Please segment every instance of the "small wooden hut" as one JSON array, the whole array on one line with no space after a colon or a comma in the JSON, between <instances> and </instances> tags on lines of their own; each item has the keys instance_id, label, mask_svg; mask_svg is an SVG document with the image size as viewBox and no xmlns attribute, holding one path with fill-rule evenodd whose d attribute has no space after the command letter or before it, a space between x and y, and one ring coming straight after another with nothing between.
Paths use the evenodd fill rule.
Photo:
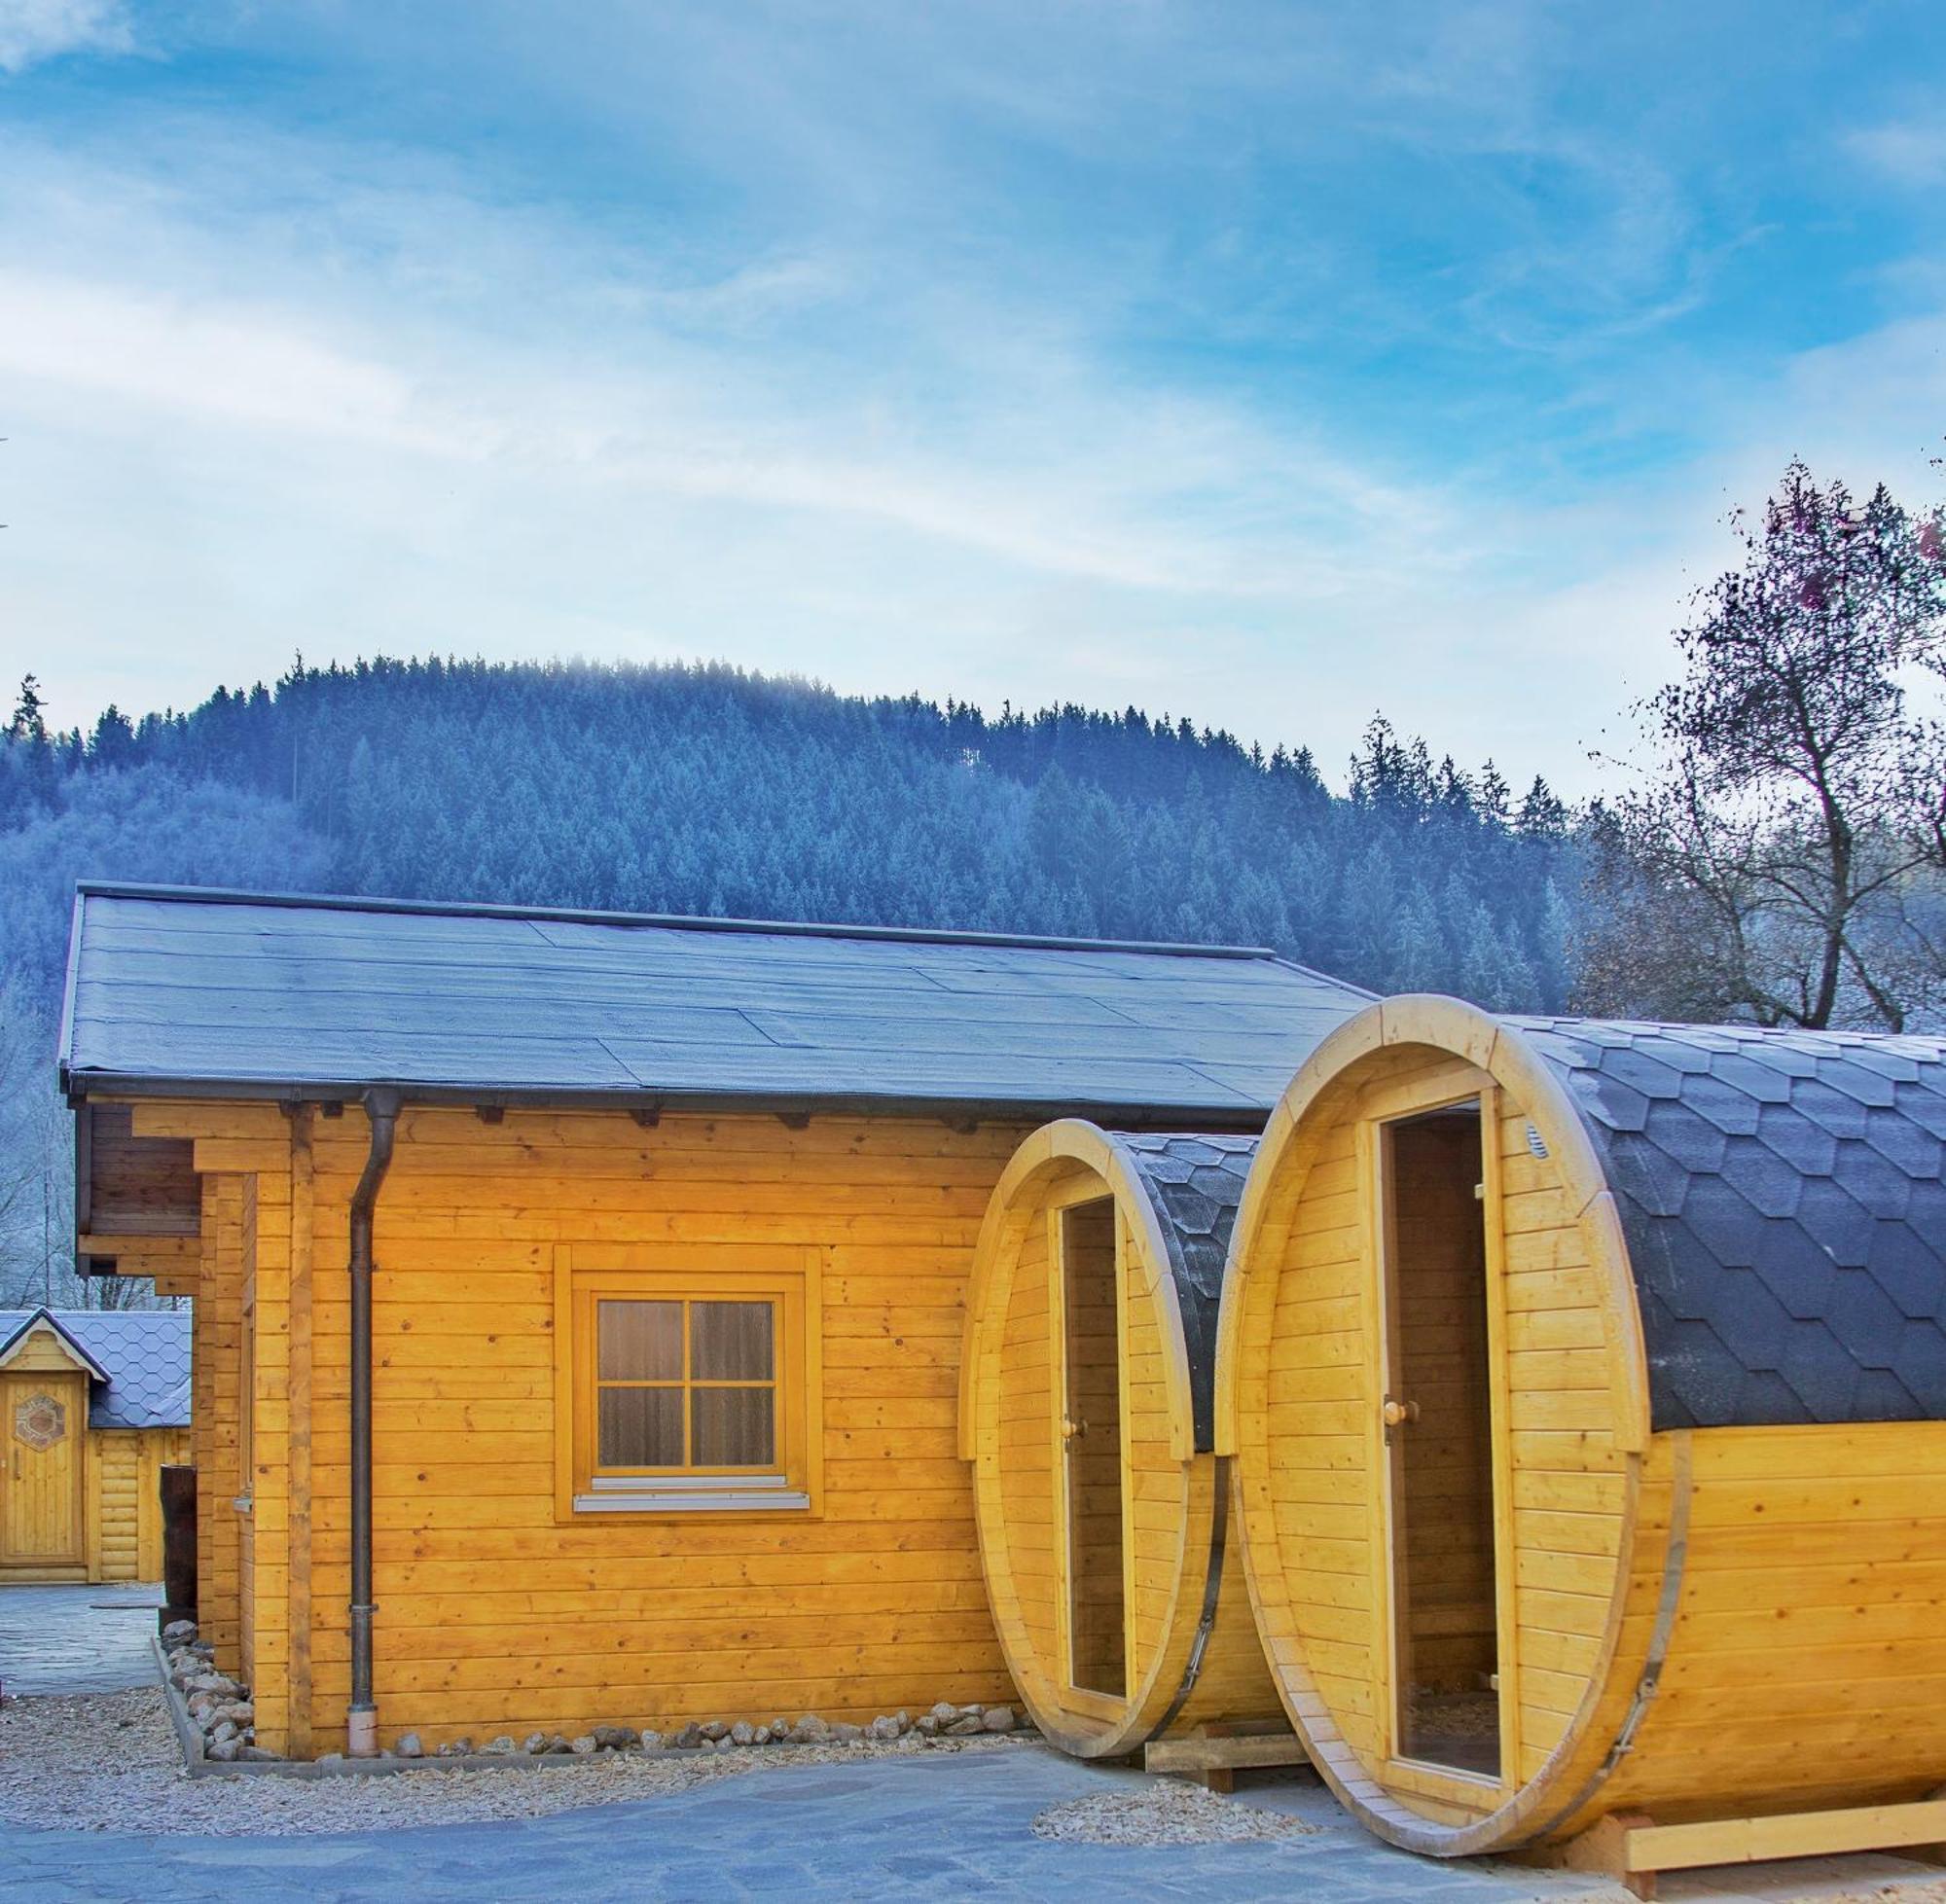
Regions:
<instances>
[{"instance_id":1,"label":"small wooden hut","mask_svg":"<svg viewBox=\"0 0 1946 1904\"><path fill-rule=\"evenodd\" d=\"M0 1583L149 1581L161 1578L162 1539L158 1469L187 1458L190 1440L190 1315L172 1311L0 1311L0 1430L6 1437L6 1461L0 1469Z\"/></svg>"},{"instance_id":2,"label":"small wooden hut","mask_svg":"<svg viewBox=\"0 0 1946 1904\"><path fill-rule=\"evenodd\" d=\"M1928 1039L1491 1018L1452 999L1405 998L1370 1008L1330 1036L1301 1068L1264 1135L1236 1229L1219 1354L1216 1447L1238 1461L1245 1567L1271 1664L1288 1711L1340 1798L1375 1832L1411 1850L1445 1855L1565 1842L1567 1860L1632 1876L1680 1866L1946 1838L1946 1044Z\"/></svg>"},{"instance_id":3,"label":"small wooden hut","mask_svg":"<svg viewBox=\"0 0 1946 1904\"><path fill-rule=\"evenodd\" d=\"M1230 1477L1211 1453L1215 1326L1229 1235L1256 1141L1251 1137L1116 1133L1067 1119L1033 1132L1013 1156L991 1199L977 1249L961 1364L960 1455L972 1461L984 1573L1002 1646L1016 1684L1045 1735L1079 1757L1126 1754L1174 1729L1281 1721L1239 1570L1225 1570Z\"/></svg>"}]
</instances>

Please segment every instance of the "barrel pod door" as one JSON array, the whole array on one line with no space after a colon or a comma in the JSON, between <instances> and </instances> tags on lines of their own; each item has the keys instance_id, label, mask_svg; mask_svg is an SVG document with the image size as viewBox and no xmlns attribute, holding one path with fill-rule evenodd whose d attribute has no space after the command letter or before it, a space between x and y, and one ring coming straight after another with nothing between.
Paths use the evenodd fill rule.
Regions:
<instances>
[{"instance_id":1,"label":"barrel pod door","mask_svg":"<svg viewBox=\"0 0 1946 1904\"><path fill-rule=\"evenodd\" d=\"M1391 1842L1445 1856L1577 1838L1613 1816L1666 1863L1914 1840L1939 1820L1820 1808L1897 1806L1946 1781L1946 1655L1936 1635L1946 1589L1946 1045L1492 1018L1451 999L1411 998L1376 1005L1330 1036L1300 1071L1266 1132L1237 1222L1218 1360L1218 1444L1239 1465L1244 1566L1275 1678L1314 1759L1351 1810Z\"/></svg>"},{"instance_id":2,"label":"barrel pod door","mask_svg":"<svg viewBox=\"0 0 1946 1904\"><path fill-rule=\"evenodd\" d=\"M1227 1478L1210 1453L1214 1326L1228 1238L1254 1142L1233 1137L1118 1135L1066 1120L1027 1138L994 1190L978 1250L962 1368L961 1455L973 1462L983 1563L997 1628L1021 1695L1047 1737L1081 1757L1126 1754L1168 1730L1219 1722L1275 1720L1280 1713L1236 1568L1223 1572Z\"/></svg>"}]
</instances>

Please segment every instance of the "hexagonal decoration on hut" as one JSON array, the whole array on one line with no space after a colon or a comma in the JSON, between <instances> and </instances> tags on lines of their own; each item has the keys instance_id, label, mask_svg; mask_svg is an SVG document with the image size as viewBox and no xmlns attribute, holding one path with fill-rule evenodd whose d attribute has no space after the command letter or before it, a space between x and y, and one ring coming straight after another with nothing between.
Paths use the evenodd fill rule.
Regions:
<instances>
[{"instance_id":1,"label":"hexagonal decoration on hut","mask_svg":"<svg viewBox=\"0 0 1946 1904\"><path fill-rule=\"evenodd\" d=\"M14 1428L15 1438L36 1452L43 1452L60 1442L66 1434L66 1407L62 1402L45 1393L38 1393L23 1400L16 1407Z\"/></svg>"}]
</instances>

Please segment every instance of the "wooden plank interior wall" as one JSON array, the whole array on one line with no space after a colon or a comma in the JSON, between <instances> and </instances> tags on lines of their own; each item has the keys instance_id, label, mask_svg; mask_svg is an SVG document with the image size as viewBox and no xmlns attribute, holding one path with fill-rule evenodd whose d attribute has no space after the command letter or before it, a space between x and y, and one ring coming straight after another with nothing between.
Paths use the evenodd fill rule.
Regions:
<instances>
[{"instance_id":1,"label":"wooden plank interior wall","mask_svg":"<svg viewBox=\"0 0 1946 1904\"><path fill-rule=\"evenodd\" d=\"M936 1122L818 1118L799 1132L771 1117L669 1118L645 1131L625 1116L515 1113L491 1126L463 1111L410 1109L379 1204L375 1336L377 1685L384 1740L414 1728L431 1743L455 1736L806 1710L857 1717L944 1698L1000 1700L1009 1692L979 1573L968 1474L955 1455L956 1381L964 1289L986 1197L1024 1132L1017 1126L958 1133ZM554 1245L689 1242L706 1278L712 1245L753 1243L823 1246L825 1510L821 1518L760 1520L600 1516L559 1526L554 1503ZM273 1746L290 1736L291 1607L307 1607L308 1730L316 1751L341 1746L347 1687L347 1203L367 1150L358 1113L309 1123L308 1326L308 1566L292 1567L289 1391L292 1152L299 1127L271 1107L185 1105L145 1107L138 1130L196 1137L209 1244L198 1315L198 1455L212 1462L203 1478L205 1592L220 1653L237 1648L234 1412L241 1243L239 1170L258 1177L254 1633L260 1734Z\"/></svg>"}]
</instances>

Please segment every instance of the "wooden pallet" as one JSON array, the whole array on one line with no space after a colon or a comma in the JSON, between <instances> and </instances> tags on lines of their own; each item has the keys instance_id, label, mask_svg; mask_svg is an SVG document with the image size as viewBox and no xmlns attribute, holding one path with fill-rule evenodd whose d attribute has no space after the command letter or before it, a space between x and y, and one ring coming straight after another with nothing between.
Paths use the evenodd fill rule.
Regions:
<instances>
[{"instance_id":1,"label":"wooden pallet","mask_svg":"<svg viewBox=\"0 0 1946 1904\"><path fill-rule=\"evenodd\" d=\"M1150 1742L1142 1748L1145 1772L1184 1776L1204 1784L1207 1789L1227 1793L1234 1789L1235 1771L1264 1767L1308 1766L1311 1761L1295 1732L1210 1727Z\"/></svg>"},{"instance_id":2,"label":"wooden pallet","mask_svg":"<svg viewBox=\"0 0 1946 1904\"><path fill-rule=\"evenodd\" d=\"M1604 1819L1566 1846L1538 1854L1545 1862L1614 1877L1639 1898L1653 1899L1657 1875L1664 1871L1870 1850L1894 1851L1936 1862L1946 1845L1946 1796L1903 1804L1661 1824L1645 1814L1622 1813Z\"/></svg>"}]
</instances>

